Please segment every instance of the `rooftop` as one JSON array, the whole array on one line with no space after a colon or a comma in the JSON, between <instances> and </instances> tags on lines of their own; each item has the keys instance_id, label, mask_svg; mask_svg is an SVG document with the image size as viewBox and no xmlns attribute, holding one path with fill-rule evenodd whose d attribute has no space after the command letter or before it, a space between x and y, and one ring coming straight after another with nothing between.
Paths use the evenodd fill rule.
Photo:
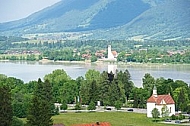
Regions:
<instances>
[{"instance_id":1,"label":"rooftop","mask_svg":"<svg viewBox=\"0 0 190 126\"><path fill-rule=\"evenodd\" d=\"M175 103L172 97L170 96L172 95L158 95L156 98L153 94L147 101L147 103L156 103L157 105L162 104L175 104Z\"/></svg>"}]
</instances>

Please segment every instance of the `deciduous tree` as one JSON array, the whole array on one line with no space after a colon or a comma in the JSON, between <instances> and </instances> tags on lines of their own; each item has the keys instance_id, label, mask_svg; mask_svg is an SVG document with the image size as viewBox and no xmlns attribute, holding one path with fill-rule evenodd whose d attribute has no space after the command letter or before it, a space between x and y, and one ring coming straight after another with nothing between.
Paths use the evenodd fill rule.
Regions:
<instances>
[{"instance_id":1,"label":"deciduous tree","mask_svg":"<svg viewBox=\"0 0 190 126\"><path fill-rule=\"evenodd\" d=\"M149 97L151 95L153 87L155 83L155 81L154 77L153 77L148 73L146 73L143 79L143 88L149 92Z\"/></svg>"},{"instance_id":2,"label":"deciduous tree","mask_svg":"<svg viewBox=\"0 0 190 126\"><path fill-rule=\"evenodd\" d=\"M152 116L155 120L156 122L156 120L160 115L160 113L157 108L154 108L151 113L152 113Z\"/></svg>"}]
</instances>

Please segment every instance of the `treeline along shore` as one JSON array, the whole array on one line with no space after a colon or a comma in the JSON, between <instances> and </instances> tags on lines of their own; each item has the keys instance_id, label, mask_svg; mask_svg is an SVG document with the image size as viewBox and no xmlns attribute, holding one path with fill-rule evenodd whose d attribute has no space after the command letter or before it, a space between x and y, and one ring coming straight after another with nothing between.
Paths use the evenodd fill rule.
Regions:
<instances>
[{"instance_id":1,"label":"treeline along shore","mask_svg":"<svg viewBox=\"0 0 190 126\"><path fill-rule=\"evenodd\" d=\"M112 50L117 53L116 57L118 62L127 62L148 63L171 63L190 64L190 49L189 51L190 41L188 40L173 40L163 41L159 40L145 41L120 40L112 40L108 41L104 40L46 40L30 39L14 37L10 37L0 36L0 60L19 60L38 61L44 59L56 61L86 61L91 62L102 61L102 59L107 58L107 46L110 45L112 46Z\"/></svg>"}]
</instances>

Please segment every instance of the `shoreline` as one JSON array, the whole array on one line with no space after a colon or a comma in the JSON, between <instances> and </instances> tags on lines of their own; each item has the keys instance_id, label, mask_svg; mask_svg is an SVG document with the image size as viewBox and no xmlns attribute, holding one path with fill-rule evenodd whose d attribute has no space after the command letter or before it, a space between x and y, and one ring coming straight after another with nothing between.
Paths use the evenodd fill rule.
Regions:
<instances>
[{"instance_id":1,"label":"shoreline","mask_svg":"<svg viewBox=\"0 0 190 126\"><path fill-rule=\"evenodd\" d=\"M41 59L43 60L35 61L19 60L0 60L0 62L38 62L43 64L52 63L61 63L65 64L69 63L74 64L83 64L98 65L111 65L126 66L141 66L145 67L148 66L146 67L155 66L176 66L181 65L186 66L190 66L190 64L184 63L147 63L131 62L112 62L102 61L90 62L90 60L82 61L57 61L45 59Z\"/></svg>"},{"instance_id":2,"label":"shoreline","mask_svg":"<svg viewBox=\"0 0 190 126\"><path fill-rule=\"evenodd\" d=\"M166 78L170 78L176 80L182 80L187 83L190 84L189 78L190 64L166 64L158 63L160 64L150 63L124 63L120 62L116 63L103 62L93 63L85 63L84 61L80 62L72 61L61 61L61 62L46 60L43 63L38 61L7 61L9 60L4 61L0 60L1 68L0 73L8 76L12 76L18 78L19 78L25 82L29 82L30 81L35 80L38 78L43 78L46 74L50 73L54 70L59 69L64 69L71 78L75 79L80 76L84 76L86 71L90 69L94 69L101 72L102 71L108 71L108 65L117 65L116 68L119 71L123 71L127 70L129 71L131 75L131 79L134 83L136 86L140 87L142 83L142 78L144 77L145 73L149 73L156 78L162 77Z\"/></svg>"}]
</instances>

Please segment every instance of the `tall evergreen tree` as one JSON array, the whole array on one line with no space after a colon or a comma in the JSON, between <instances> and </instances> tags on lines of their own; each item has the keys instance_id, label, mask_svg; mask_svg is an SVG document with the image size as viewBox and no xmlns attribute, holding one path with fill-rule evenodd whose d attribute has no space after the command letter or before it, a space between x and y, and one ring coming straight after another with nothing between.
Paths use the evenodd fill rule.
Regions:
<instances>
[{"instance_id":1,"label":"tall evergreen tree","mask_svg":"<svg viewBox=\"0 0 190 126\"><path fill-rule=\"evenodd\" d=\"M108 90L109 100L109 105L115 106L114 105L116 100L117 101L122 101L123 97L122 99L122 93L118 85L117 80L116 82L115 80L111 82L110 85L110 86Z\"/></svg>"},{"instance_id":2,"label":"tall evergreen tree","mask_svg":"<svg viewBox=\"0 0 190 126\"><path fill-rule=\"evenodd\" d=\"M52 126L53 122L51 118L52 115L54 111L53 103L53 97L51 84L46 80L44 84L41 80L42 79L39 79L37 84L36 89L34 92L34 97L33 95L32 103L29 110L29 114L27 118L28 122L27 121L27 126Z\"/></svg>"},{"instance_id":3,"label":"tall evergreen tree","mask_svg":"<svg viewBox=\"0 0 190 126\"><path fill-rule=\"evenodd\" d=\"M128 70L126 69L124 72L120 71L119 73L118 71L117 77L118 81L122 83L124 85L125 95L128 101L129 97L130 93L131 93L133 88L134 88L134 85L132 81L131 80L131 76Z\"/></svg>"},{"instance_id":4,"label":"tall evergreen tree","mask_svg":"<svg viewBox=\"0 0 190 126\"><path fill-rule=\"evenodd\" d=\"M108 79L108 73L104 71L103 72L101 75L100 80L100 85L101 83L100 87L99 96L100 99L99 99L103 104L104 106L109 105L109 89L110 85L111 85L109 80Z\"/></svg>"},{"instance_id":5,"label":"tall evergreen tree","mask_svg":"<svg viewBox=\"0 0 190 126\"><path fill-rule=\"evenodd\" d=\"M90 104L90 101L94 102L97 102L98 98L97 95L98 97L98 91L97 82L94 80L90 83L89 96L90 94L89 99L90 100L89 102Z\"/></svg>"},{"instance_id":6,"label":"tall evergreen tree","mask_svg":"<svg viewBox=\"0 0 190 126\"><path fill-rule=\"evenodd\" d=\"M10 88L7 86L0 86L0 126L11 126L12 122L13 113L12 111L11 100L12 102L11 97Z\"/></svg>"}]
</instances>

